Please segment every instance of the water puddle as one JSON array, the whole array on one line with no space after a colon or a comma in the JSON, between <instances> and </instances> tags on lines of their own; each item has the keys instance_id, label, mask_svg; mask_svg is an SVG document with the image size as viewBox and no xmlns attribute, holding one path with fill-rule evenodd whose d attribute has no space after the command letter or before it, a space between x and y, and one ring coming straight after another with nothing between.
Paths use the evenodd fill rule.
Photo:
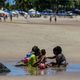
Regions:
<instances>
[{"instance_id":1,"label":"water puddle","mask_svg":"<svg viewBox=\"0 0 80 80\"><path fill-rule=\"evenodd\" d=\"M80 64L69 64L67 67L66 72L80 72Z\"/></svg>"},{"instance_id":2,"label":"water puddle","mask_svg":"<svg viewBox=\"0 0 80 80\"><path fill-rule=\"evenodd\" d=\"M58 73L59 72L80 72L80 64L70 64L66 67L68 68L63 69L53 68L49 68L42 70L41 70L37 68L23 67L17 67L13 66L16 64L8 63L10 64L6 63L5 65L11 70L11 72L4 74L6 73L0 73L0 75L4 75L15 76L20 76L33 75L54 75Z\"/></svg>"}]
</instances>

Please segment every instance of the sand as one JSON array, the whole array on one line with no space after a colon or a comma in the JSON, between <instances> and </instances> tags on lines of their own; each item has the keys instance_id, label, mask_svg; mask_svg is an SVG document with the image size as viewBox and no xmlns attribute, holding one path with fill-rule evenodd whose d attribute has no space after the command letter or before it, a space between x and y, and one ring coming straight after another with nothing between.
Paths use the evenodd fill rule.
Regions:
<instances>
[{"instance_id":1,"label":"sand","mask_svg":"<svg viewBox=\"0 0 80 80\"><path fill-rule=\"evenodd\" d=\"M32 46L36 45L39 46L40 49L45 48L47 52L47 56L51 56L53 55L52 50L54 47L58 45L62 47L63 50L63 54L66 56L68 63L78 64L76 63L80 64L80 53L79 55L80 49L80 19L79 17L71 18L58 18L58 22L56 24L53 19L52 23L49 23L49 18L45 19L41 18L40 19L36 18L30 19L29 17L27 20L21 17L19 18L14 18L12 23L8 20L5 22L0 22L0 62L6 63L9 62L16 62L23 58L26 54L28 52L31 50ZM44 80L59 80L71 80L69 79L75 80L79 80L80 78L79 73L80 75L80 73L76 72L74 73L61 73L51 76L19 76L0 76L0 80L33 80L37 79Z\"/></svg>"}]
</instances>

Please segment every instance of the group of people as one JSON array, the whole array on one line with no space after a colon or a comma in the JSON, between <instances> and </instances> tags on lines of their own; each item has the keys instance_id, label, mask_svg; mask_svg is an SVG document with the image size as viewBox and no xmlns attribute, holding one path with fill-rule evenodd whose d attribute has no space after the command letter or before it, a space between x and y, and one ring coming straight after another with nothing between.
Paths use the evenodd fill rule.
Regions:
<instances>
[{"instance_id":1,"label":"group of people","mask_svg":"<svg viewBox=\"0 0 80 80\"><path fill-rule=\"evenodd\" d=\"M57 17L55 15L54 20L56 24L57 21ZM49 19L50 23L52 22L52 14Z\"/></svg>"},{"instance_id":2,"label":"group of people","mask_svg":"<svg viewBox=\"0 0 80 80\"><path fill-rule=\"evenodd\" d=\"M60 67L61 65L66 66L67 66L68 63L67 62L65 57L62 53L62 48L59 46L54 47L53 49L53 53L54 55L50 57L46 57L46 50L45 49L41 49L41 50L37 47L39 46L33 46L31 51L28 53L27 54L25 58L20 61L27 65L34 67L40 67L38 68L42 69L50 67L55 67L53 66ZM52 62L48 63L47 64L47 59L54 59Z\"/></svg>"},{"instance_id":3,"label":"group of people","mask_svg":"<svg viewBox=\"0 0 80 80\"><path fill-rule=\"evenodd\" d=\"M8 15L7 14L3 14L2 17L0 14L0 23L2 20L3 17L4 23L8 17ZM10 21L12 21L12 16L13 18L12 14L9 14Z\"/></svg>"}]
</instances>

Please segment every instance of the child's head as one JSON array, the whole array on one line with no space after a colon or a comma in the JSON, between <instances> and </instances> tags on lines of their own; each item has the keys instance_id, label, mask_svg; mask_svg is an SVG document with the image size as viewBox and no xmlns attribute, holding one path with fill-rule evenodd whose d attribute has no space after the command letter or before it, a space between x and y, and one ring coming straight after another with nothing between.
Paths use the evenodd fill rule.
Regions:
<instances>
[{"instance_id":1,"label":"child's head","mask_svg":"<svg viewBox=\"0 0 80 80\"><path fill-rule=\"evenodd\" d=\"M45 49L41 49L41 53L42 55L46 55L46 50Z\"/></svg>"},{"instance_id":2,"label":"child's head","mask_svg":"<svg viewBox=\"0 0 80 80\"><path fill-rule=\"evenodd\" d=\"M57 55L62 53L62 48L59 46L57 46L53 48L53 52L56 56Z\"/></svg>"},{"instance_id":3,"label":"child's head","mask_svg":"<svg viewBox=\"0 0 80 80\"><path fill-rule=\"evenodd\" d=\"M40 48L39 50L38 46L34 46L33 45L32 50L36 56L39 56L40 54Z\"/></svg>"}]
</instances>

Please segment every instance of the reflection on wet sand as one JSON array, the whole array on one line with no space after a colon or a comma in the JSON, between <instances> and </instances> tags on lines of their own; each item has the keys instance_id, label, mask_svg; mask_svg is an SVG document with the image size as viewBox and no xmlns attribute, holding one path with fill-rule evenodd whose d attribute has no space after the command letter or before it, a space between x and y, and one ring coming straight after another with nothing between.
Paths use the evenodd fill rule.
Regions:
<instances>
[{"instance_id":1,"label":"reflection on wet sand","mask_svg":"<svg viewBox=\"0 0 80 80\"><path fill-rule=\"evenodd\" d=\"M24 67L15 67L14 64L9 64L11 63L7 64L4 64L12 71L10 73L4 74L6 73L1 73L0 75L4 75L15 76L22 76L35 75L35 76L42 75L50 75L48 76L57 75L59 73L66 72L64 73L68 72L66 73L73 72L80 72L80 64L70 64L65 68L61 67L59 68L55 67L43 69L39 69L38 67L30 67L32 66Z\"/></svg>"}]
</instances>

